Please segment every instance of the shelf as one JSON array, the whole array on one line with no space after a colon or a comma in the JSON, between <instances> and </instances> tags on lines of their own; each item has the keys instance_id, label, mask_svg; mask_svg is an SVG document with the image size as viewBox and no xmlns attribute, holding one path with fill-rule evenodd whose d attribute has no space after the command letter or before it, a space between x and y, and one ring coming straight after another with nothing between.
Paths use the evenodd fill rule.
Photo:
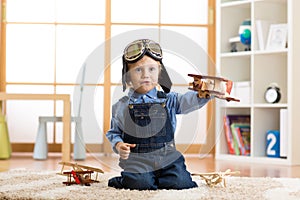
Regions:
<instances>
[{"instance_id":1,"label":"shelf","mask_svg":"<svg viewBox=\"0 0 300 200\"><path fill-rule=\"evenodd\" d=\"M232 103L233 104L229 103L225 105L222 105L222 108L251 108L251 104L246 104Z\"/></svg>"},{"instance_id":2,"label":"shelf","mask_svg":"<svg viewBox=\"0 0 300 200\"><path fill-rule=\"evenodd\" d=\"M289 106L286 104L269 104L265 103L257 104L246 104L232 103L228 103L225 105L220 106L223 108L251 108L253 105L253 108L286 108Z\"/></svg>"},{"instance_id":3,"label":"shelf","mask_svg":"<svg viewBox=\"0 0 300 200\"><path fill-rule=\"evenodd\" d=\"M286 4L286 1L288 0L254 0L254 3L265 2L275 3L273 2L278 3Z\"/></svg>"},{"instance_id":4,"label":"shelf","mask_svg":"<svg viewBox=\"0 0 300 200\"><path fill-rule=\"evenodd\" d=\"M300 117L300 96L298 90L300 67L300 58L297 54L299 51L300 46L296 45L298 41L297 37L300 33L300 24L295 20L300 18L300 12L295 8L300 6L300 0L252 0L224 1L218 0L217 9L217 27L216 70L220 75L233 81L234 90L231 95L242 101L238 103L226 102L216 103L216 159L220 159L234 161L291 165L300 165L300 155L293 152L300 152L300 134L298 134L298 128L295 123ZM224 115L250 115L250 120L251 156L239 156L227 154L229 150L228 144L225 134L230 138L231 126L224 125ZM261 44L259 46L255 20L263 20L275 23L286 23L289 31L287 41L288 47L281 50L260 50ZM266 135L269 130L279 130L285 126L289 126L286 132L287 150L287 158L274 158L266 157L267 141ZM238 42L236 46L237 52L231 52L234 46L230 44L229 40L234 37L238 36L238 32L242 22L247 19L250 19L252 23L251 30L251 51L245 51L245 46ZM278 87L281 97L279 103L272 104L266 103L264 95L266 91L270 86ZM250 82L250 88L238 88L238 82ZM288 114L285 118L282 118L282 109L286 109ZM264 48L268 35L264 34ZM283 126L283 121L289 121ZM233 134L237 136L237 131Z\"/></svg>"},{"instance_id":5,"label":"shelf","mask_svg":"<svg viewBox=\"0 0 300 200\"><path fill-rule=\"evenodd\" d=\"M221 57L225 58L228 57L228 58L233 57L250 57L252 53L251 51L243 51L239 52L233 52L223 53L222 52Z\"/></svg>"},{"instance_id":6,"label":"shelf","mask_svg":"<svg viewBox=\"0 0 300 200\"><path fill-rule=\"evenodd\" d=\"M286 108L289 106L286 104L269 104L264 103L260 104L254 104L253 106L256 108Z\"/></svg>"},{"instance_id":7,"label":"shelf","mask_svg":"<svg viewBox=\"0 0 300 200\"><path fill-rule=\"evenodd\" d=\"M264 163L272 164L289 165L290 165L290 161L288 159L284 158L278 158L262 157L244 156L233 155L227 154L218 154L220 155L216 155L216 159L221 160L231 161L236 162L236 161L248 163L257 163L266 164Z\"/></svg>"},{"instance_id":8,"label":"shelf","mask_svg":"<svg viewBox=\"0 0 300 200\"><path fill-rule=\"evenodd\" d=\"M240 0L238 1L234 1L222 2L221 6L222 8L231 7L243 7L247 6L245 7L250 7L251 3L251 1L249 0Z\"/></svg>"},{"instance_id":9,"label":"shelf","mask_svg":"<svg viewBox=\"0 0 300 200\"><path fill-rule=\"evenodd\" d=\"M282 50L276 50L272 51L268 50L262 50L248 51L232 52L221 53L221 57L223 58L240 57L250 57L252 54L257 55L281 55L279 54L286 55L288 53L288 49L284 49Z\"/></svg>"},{"instance_id":10,"label":"shelf","mask_svg":"<svg viewBox=\"0 0 300 200\"><path fill-rule=\"evenodd\" d=\"M288 53L288 49L284 49L282 50L276 50L272 51L266 50L258 50L254 51L254 54L257 55L267 55L271 54L278 55L280 54L285 55Z\"/></svg>"}]
</instances>

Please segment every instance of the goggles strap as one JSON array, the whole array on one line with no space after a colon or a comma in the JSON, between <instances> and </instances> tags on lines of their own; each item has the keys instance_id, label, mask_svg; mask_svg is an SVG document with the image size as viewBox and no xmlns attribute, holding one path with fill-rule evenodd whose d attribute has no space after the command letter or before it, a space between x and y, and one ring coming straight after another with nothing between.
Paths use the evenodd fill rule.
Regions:
<instances>
[{"instance_id":1,"label":"goggles strap","mask_svg":"<svg viewBox=\"0 0 300 200\"><path fill-rule=\"evenodd\" d=\"M164 92L169 93L171 89L172 85L172 82L167 72L165 67L161 61L161 67L162 67L160 76L158 80L159 85L161 86L164 91Z\"/></svg>"},{"instance_id":2,"label":"goggles strap","mask_svg":"<svg viewBox=\"0 0 300 200\"><path fill-rule=\"evenodd\" d=\"M126 85L127 87L126 83L127 85L126 80L127 82L126 78L127 74L126 76L127 70L128 68L127 63L123 54L122 59L123 64L122 73L122 78L123 92L126 90Z\"/></svg>"}]
</instances>

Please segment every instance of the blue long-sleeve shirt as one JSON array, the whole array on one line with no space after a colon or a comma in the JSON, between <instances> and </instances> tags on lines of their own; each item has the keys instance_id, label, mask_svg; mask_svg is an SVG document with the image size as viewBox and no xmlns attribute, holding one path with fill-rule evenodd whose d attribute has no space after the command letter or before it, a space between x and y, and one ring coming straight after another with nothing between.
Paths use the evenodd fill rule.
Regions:
<instances>
[{"instance_id":1,"label":"blue long-sleeve shirt","mask_svg":"<svg viewBox=\"0 0 300 200\"><path fill-rule=\"evenodd\" d=\"M114 151L117 153L115 146L118 142L123 142L122 135L124 124L124 111L128 106L128 104L151 103L162 103L166 99L157 97L157 91L155 87L154 89L145 94L140 94L135 92L131 89L128 93L128 98L122 98L116 103L112 107L111 129L107 132L106 136L110 142ZM176 124L176 114L186 114L196 110L204 106L210 99L202 98L197 98L197 92L193 91L189 91L184 94L180 94L175 92L171 92L167 94L167 98L166 107L172 123L173 132L175 132Z\"/></svg>"}]
</instances>

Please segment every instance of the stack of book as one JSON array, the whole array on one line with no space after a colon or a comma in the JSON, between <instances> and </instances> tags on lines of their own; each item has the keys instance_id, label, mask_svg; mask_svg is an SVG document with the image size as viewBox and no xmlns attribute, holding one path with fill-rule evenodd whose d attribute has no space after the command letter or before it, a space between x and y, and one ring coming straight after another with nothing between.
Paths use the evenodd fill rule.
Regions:
<instances>
[{"instance_id":1,"label":"stack of book","mask_svg":"<svg viewBox=\"0 0 300 200\"><path fill-rule=\"evenodd\" d=\"M228 147L229 154L238 155L242 155L249 156L251 151L250 140L250 129L251 131L250 122L250 115L227 115L225 116L224 117L224 130L227 143Z\"/></svg>"}]
</instances>

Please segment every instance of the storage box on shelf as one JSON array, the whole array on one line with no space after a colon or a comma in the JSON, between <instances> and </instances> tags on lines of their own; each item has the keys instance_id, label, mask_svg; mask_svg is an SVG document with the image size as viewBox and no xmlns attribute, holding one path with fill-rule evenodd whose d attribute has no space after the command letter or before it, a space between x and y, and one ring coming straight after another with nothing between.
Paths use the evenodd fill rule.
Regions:
<instances>
[{"instance_id":1,"label":"storage box on shelf","mask_svg":"<svg viewBox=\"0 0 300 200\"><path fill-rule=\"evenodd\" d=\"M233 84L233 85L231 93L232 96L237 97L239 98L240 102L228 102L227 106L228 105L229 106L233 104L234 105L246 104L250 104L251 100L251 82L249 81L238 81Z\"/></svg>"},{"instance_id":2,"label":"storage box on shelf","mask_svg":"<svg viewBox=\"0 0 300 200\"><path fill-rule=\"evenodd\" d=\"M266 135L269 130L281 130L280 124L282 120L280 113L282 109L288 110L288 116L300 116L299 111L294 111L292 102L300 96L296 94L296 89L293 85L296 83L295 76L292 72L296 66L294 63L299 60L294 53L297 48L294 44L295 37L293 37L295 30L295 23L291 23L296 19L296 14L293 10L294 5L299 3L294 0L252 0L226 1L218 0L217 5L217 57L216 62L217 70L221 75L234 81L233 95L243 100L239 103L216 102L216 129L217 133L216 140L216 159L236 160L254 162L295 165L293 164L300 164L300 157L292 152L300 149L293 140L298 139L299 144L300 138L294 131L295 125L291 123L287 123L288 128L285 138L289 147L286 150L287 156L278 158L268 158L266 152L266 146L267 144ZM230 155L224 131L224 116L229 114L242 115L251 115L251 133L250 137L251 147L251 152L250 156L246 156ZM273 50L265 48L266 44L263 45L259 44L257 26L257 21L266 21L278 24L286 24L288 28L287 45L280 49ZM237 48L237 52L232 52L232 44L228 41L238 35L239 27L245 19L251 19L251 51L245 51L242 44ZM279 103L267 103L265 99L265 93L268 87L274 83L278 86L281 96ZM269 29L264 28L264 31Z\"/></svg>"}]
</instances>

